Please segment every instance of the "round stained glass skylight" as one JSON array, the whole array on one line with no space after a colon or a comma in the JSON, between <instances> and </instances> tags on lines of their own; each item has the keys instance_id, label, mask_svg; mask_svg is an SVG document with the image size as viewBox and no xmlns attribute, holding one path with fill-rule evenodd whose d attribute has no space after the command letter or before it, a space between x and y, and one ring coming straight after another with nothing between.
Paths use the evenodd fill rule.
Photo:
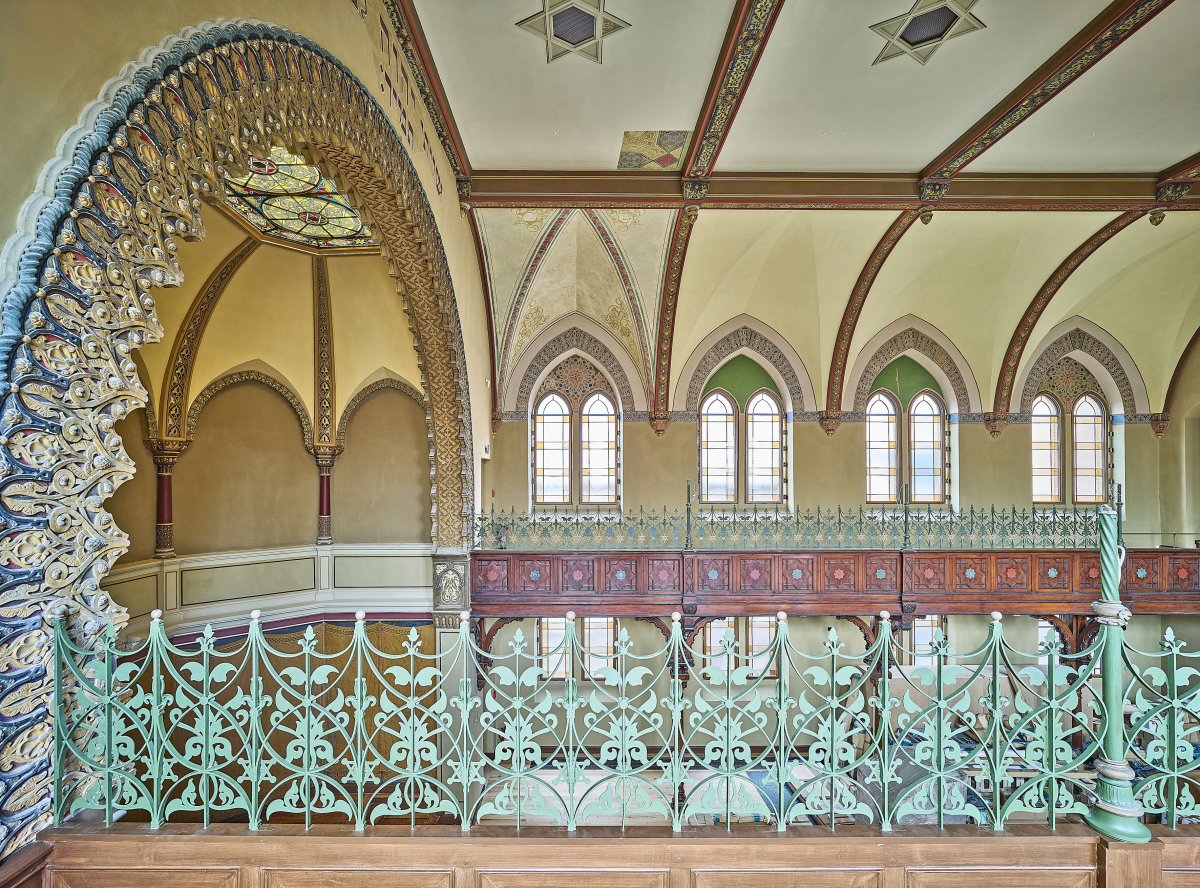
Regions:
<instances>
[{"instance_id":1,"label":"round stained glass skylight","mask_svg":"<svg viewBox=\"0 0 1200 888\"><path fill-rule=\"evenodd\" d=\"M317 168L305 163L304 159L275 147L268 158L251 158L247 176L226 180L227 204L261 233L315 248L358 247L374 245L369 227L364 224L360 215Z\"/></svg>"}]
</instances>

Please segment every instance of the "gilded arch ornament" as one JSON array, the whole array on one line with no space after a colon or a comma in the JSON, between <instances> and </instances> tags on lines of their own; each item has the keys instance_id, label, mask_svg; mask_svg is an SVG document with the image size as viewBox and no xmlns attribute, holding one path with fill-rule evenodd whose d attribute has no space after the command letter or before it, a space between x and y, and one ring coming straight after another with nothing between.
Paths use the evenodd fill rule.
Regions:
<instances>
[{"instance_id":1,"label":"gilded arch ornament","mask_svg":"<svg viewBox=\"0 0 1200 888\"><path fill-rule=\"evenodd\" d=\"M313 423L306 408L294 391L282 382L262 372L253 370L245 370L227 374L210 383L197 397L189 409L186 420L186 441L194 441L196 424L206 404L218 393L228 387L245 382L255 382L275 390L288 402L300 421L305 448L312 453L314 446Z\"/></svg>"},{"instance_id":2,"label":"gilded arch ornament","mask_svg":"<svg viewBox=\"0 0 1200 888\"><path fill-rule=\"evenodd\" d=\"M1102 365L1111 377L1120 396L1123 412L1128 421L1135 419L1137 411L1132 385L1124 367L1114 352L1104 343L1087 331L1077 328L1064 334L1049 344L1036 359L1026 379L1021 398L1021 414L1029 414L1032 409L1032 403L1041 387L1044 377L1063 357L1076 350L1090 356Z\"/></svg>"},{"instance_id":3,"label":"gilded arch ornament","mask_svg":"<svg viewBox=\"0 0 1200 888\"><path fill-rule=\"evenodd\" d=\"M39 702L50 692L49 657L42 624L48 610L64 604L75 643L90 647L108 626L123 624L126 613L101 590L101 582L129 544L102 504L135 470L113 425L148 401L131 354L163 335L149 290L181 283L176 240L202 238L201 202L222 200L224 177L246 174L248 158L277 145L297 153L308 145L355 194L370 217L408 310L426 375L435 462L432 490L434 542L455 551L467 544L474 485L470 406L462 335L448 265L431 208L404 146L370 92L349 71L315 43L272 24L224 21L169 37L113 89L78 141L66 141L53 195L40 209L35 233L20 255L18 278L4 299L0 357L6 393L0 413L0 650L0 668L9 678L0 691L0 708L15 714L0 726L5 776L0 784L0 847L5 855L31 839L49 820L49 714Z\"/></svg>"},{"instance_id":4,"label":"gilded arch ornament","mask_svg":"<svg viewBox=\"0 0 1200 888\"><path fill-rule=\"evenodd\" d=\"M365 386L352 397L343 410L338 423L336 435L336 445L340 450L344 449L349 422L362 403L375 393L383 389L393 389L401 392L416 401L423 409L427 409L427 402L424 394L406 381L390 377L385 377Z\"/></svg>"},{"instance_id":5,"label":"gilded arch ornament","mask_svg":"<svg viewBox=\"0 0 1200 888\"><path fill-rule=\"evenodd\" d=\"M590 357L606 371L614 383L620 400L624 418L628 420L636 419L631 410L634 403L632 387L626 374L610 349L591 334L577 327L572 327L552 339L544 345L528 366L522 378L517 399L516 410L504 417L506 421L527 421L529 417L529 407L533 386L545 369L555 363L559 357L572 350L576 350Z\"/></svg>"},{"instance_id":6,"label":"gilded arch ornament","mask_svg":"<svg viewBox=\"0 0 1200 888\"><path fill-rule=\"evenodd\" d=\"M956 400L956 410L961 416L969 412L971 403L966 382L960 369L948 351L928 334L914 328L909 328L898 333L878 347L859 377L854 397L854 413L859 414L865 412L872 385L880 372L892 361L906 352L915 351L929 358L947 376Z\"/></svg>"},{"instance_id":7,"label":"gilded arch ornament","mask_svg":"<svg viewBox=\"0 0 1200 888\"><path fill-rule=\"evenodd\" d=\"M792 412L796 415L805 411L803 388L797 372L778 346L760 332L748 326L743 326L726 335L713 345L699 362L690 380L686 401L686 411L690 414L698 414L700 397L705 383L712 374L728 357L742 350L750 351L760 356L780 374L788 391Z\"/></svg>"}]
</instances>

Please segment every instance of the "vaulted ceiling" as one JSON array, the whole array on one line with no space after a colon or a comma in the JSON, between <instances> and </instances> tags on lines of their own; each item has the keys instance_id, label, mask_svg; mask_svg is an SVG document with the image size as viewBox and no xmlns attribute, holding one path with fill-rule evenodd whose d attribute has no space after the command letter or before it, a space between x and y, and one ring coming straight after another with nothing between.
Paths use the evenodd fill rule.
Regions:
<instances>
[{"instance_id":1,"label":"vaulted ceiling","mask_svg":"<svg viewBox=\"0 0 1200 888\"><path fill-rule=\"evenodd\" d=\"M498 406L524 353L575 317L611 335L636 367L653 412L666 410L687 357L719 326L745 314L774 329L802 359L819 401L805 409L838 411L847 369L879 331L909 315L937 327L963 353L977 381L983 409L1004 414L1013 384L1050 331L1076 315L1110 332L1138 362L1153 411L1162 409L1173 372L1200 320L1200 214L1190 183L1200 175L1200 61L1192 46L1200 27L1200 4L1192 0L671 0L397 0L397 16L412 35L431 87L426 95L449 121L443 145L458 160L460 197L470 213L490 303ZM603 29L605 15L625 26Z\"/></svg>"}]
</instances>

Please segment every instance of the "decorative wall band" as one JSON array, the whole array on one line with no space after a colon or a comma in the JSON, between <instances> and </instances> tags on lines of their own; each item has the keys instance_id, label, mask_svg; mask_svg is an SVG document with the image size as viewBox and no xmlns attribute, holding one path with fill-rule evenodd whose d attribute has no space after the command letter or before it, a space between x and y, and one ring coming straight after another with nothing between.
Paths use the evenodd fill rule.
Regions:
<instances>
[{"instance_id":1,"label":"decorative wall band","mask_svg":"<svg viewBox=\"0 0 1200 888\"><path fill-rule=\"evenodd\" d=\"M731 355L744 349L759 355L778 371L786 386L793 411L803 413L805 408L802 386L796 371L781 350L763 334L744 325L723 337L711 347L697 365L689 384L685 404L688 411L697 413L704 385L715 370Z\"/></svg>"},{"instance_id":2,"label":"decorative wall band","mask_svg":"<svg viewBox=\"0 0 1200 888\"><path fill-rule=\"evenodd\" d=\"M518 394L515 414L527 419L533 384L542 372L566 352L576 349L591 358L607 371L616 386L622 410L632 407L634 403L632 387L627 375L609 348L589 333L577 327L572 327L552 339L543 346L525 370ZM502 416L508 416L515 412L504 412Z\"/></svg>"},{"instance_id":3,"label":"decorative wall band","mask_svg":"<svg viewBox=\"0 0 1200 888\"><path fill-rule=\"evenodd\" d=\"M248 370L231 373L219 378L208 385L197 397L189 408L186 425L188 442L194 439L196 424L205 405L217 394L224 389L243 382L256 382L277 391L290 405L300 421L304 445L311 453L314 445L314 435L313 426L307 410L295 392L279 380L258 371Z\"/></svg>"},{"instance_id":4,"label":"decorative wall band","mask_svg":"<svg viewBox=\"0 0 1200 888\"><path fill-rule=\"evenodd\" d=\"M669 252L666 261L660 305L660 314L654 373L652 377L651 410L657 417L655 421L660 423L670 414L670 369L672 353L674 323L683 265L691 233L698 216L698 208L692 204L681 210L676 216L670 240Z\"/></svg>"},{"instance_id":5,"label":"decorative wall band","mask_svg":"<svg viewBox=\"0 0 1200 888\"><path fill-rule=\"evenodd\" d=\"M407 382L394 378L388 377L376 381L364 387L351 398L344 409L337 425L336 444L339 449L344 449L348 427L350 420L361 404L377 391L387 388L399 391L416 401L424 409L428 409L427 399L425 395Z\"/></svg>"},{"instance_id":6,"label":"decorative wall band","mask_svg":"<svg viewBox=\"0 0 1200 888\"><path fill-rule=\"evenodd\" d=\"M313 257L314 333L316 392L316 416L314 446L329 447L334 445L335 432L333 416L335 400L334 349L332 330L332 311L326 260L318 255Z\"/></svg>"}]
</instances>

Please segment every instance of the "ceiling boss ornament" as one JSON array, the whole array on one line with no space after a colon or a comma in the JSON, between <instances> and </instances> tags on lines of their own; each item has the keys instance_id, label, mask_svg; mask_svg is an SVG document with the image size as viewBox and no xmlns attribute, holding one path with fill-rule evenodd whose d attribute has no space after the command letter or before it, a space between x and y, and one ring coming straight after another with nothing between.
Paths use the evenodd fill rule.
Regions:
<instances>
[{"instance_id":1,"label":"ceiling boss ornament","mask_svg":"<svg viewBox=\"0 0 1200 888\"><path fill-rule=\"evenodd\" d=\"M630 24L604 10L605 0L542 0L543 9L515 24L546 42L548 63L573 53L602 64L603 41L619 31L629 28Z\"/></svg>"},{"instance_id":2,"label":"ceiling boss ornament","mask_svg":"<svg viewBox=\"0 0 1200 888\"><path fill-rule=\"evenodd\" d=\"M904 55L908 55L924 66L940 46L950 39L985 28L984 24L968 11L976 4L977 0L917 0L908 12L871 26L871 30L885 38L887 42L871 65Z\"/></svg>"}]
</instances>

